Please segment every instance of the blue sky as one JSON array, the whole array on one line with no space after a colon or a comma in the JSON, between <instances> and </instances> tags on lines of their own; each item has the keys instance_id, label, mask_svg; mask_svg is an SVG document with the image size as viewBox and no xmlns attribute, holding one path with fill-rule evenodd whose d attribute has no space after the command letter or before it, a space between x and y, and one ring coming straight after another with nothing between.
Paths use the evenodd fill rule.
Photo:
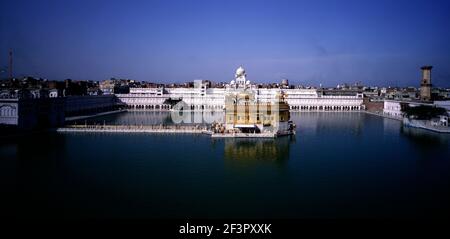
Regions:
<instances>
[{"instance_id":1,"label":"blue sky","mask_svg":"<svg viewBox=\"0 0 450 239\"><path fill-rule=\"evenodd\" d=\"M231 81L235 70L240 64L246 68L249 79L254 82L275 82L285 78L296 84L333 86L340 83L361 82L366 85L407 86L418 86L420 78L420 65L433 65L433 84L440 86L450 86L450 1L350 1L346 0L326 1L213 1L170 1L23 1L2 1L0 9L0 67L7 67L8 48L14 49L14 72L16 76L28 75L59 80L67 78L89 80L103 80L112 77L128 78L156 82L184 82L196 79L206 79L214 81Z\"/></svg>"}]
</instances>

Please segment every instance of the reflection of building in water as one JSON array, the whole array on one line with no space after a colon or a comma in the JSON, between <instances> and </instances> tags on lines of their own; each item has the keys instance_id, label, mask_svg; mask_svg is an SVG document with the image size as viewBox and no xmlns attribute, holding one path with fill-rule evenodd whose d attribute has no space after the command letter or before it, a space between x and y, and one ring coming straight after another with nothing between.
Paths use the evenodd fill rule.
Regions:
<instances>
[{"instance_id":1,"label":"reflection of building in water","mask_svg":"<svg viewBox=\"0 0 450 239\"><path fill-rule=\"evenodd\" d=\"M252 162L256 163L264 161L282 162L286 161L289 157L290 145L295 139L292 137L282 137L284 138L270 139L258 139L244 138L246 139L230 138L225 139L224 152L224 157L226 161L234 162L238 163L247 162Z\"/></svg>"},{"instance_id":2,"label":"reflection of building in water","mask_svg":"<svg viewBox=\"0 0 450 239\"><path fill-rule=\"evenodd\" d=\"M384 135L388 135L397 134L401 126L401 121L391 119L387 118L383 118L383 125Z\"/></svg>"},{"instance_id":3,"label":"reflection of building in water","mask_svg":"<svg viewBox=\"0 0 450 239\"><path fill-rule=\"evenodd\" d=\"M409 127L400 127L401 135L406 137L413 143L418 147L423 148L427 148L435 152L438 150L448 150L448 146L450 142L450 135L446 134L438 134L434 132L428 131L424 129L421 129ZM432 157L429 154L428 157Z\"/></svg>"},{"instance_id":4,"label":"reflection of building in water","mask_svg":"<svg viewBox=\"0 0 450 239\"><path fill-rule=\"evenodd\" d=\"M307 112L303 112L299 113L293 113L292 118L293 122L297 125L298 134L302 134L302 131L306 130L306 131L319 133L320 132L343 131L350 131L357 133L361 132L363 127L363 122L362 117L367 117L367 115L363 113L359 113L355 112L354 113L334 112L321 113Z\"/></svg>"}]
</instances>

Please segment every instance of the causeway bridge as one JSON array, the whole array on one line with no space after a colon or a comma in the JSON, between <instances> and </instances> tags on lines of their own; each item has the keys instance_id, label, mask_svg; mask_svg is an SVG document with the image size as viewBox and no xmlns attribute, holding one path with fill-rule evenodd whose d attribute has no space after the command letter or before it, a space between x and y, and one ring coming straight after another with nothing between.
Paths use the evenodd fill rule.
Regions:
<instances>
[{"instance_id":1,"label":"causeway bridge","mask_svg":"<svg viewBox=\"0 0 450 239\"><path fill-rule=\"evenodd\" d=\"M119 133L165 133L167 134L174 133L181 134L179 133L192 134L209 134L211 133L206 126L202 125L164 125L159 125L69 125L57 129L56 132L96 132Z\"/></svg>"},{"instance_id":2,"label":"causeway bridge","mask_svg":"<svg viewBox=\"0 0 450 239\"><path fill-rule=\"evenodd\" d=\"M279 134L270 132L256 133L213 133L213 131L209 130L207 126L201 125L68 125L68 126L57 128L56 131L62 133L70 132L89 133L129 133L174 134L204 134L209 135L214 138L275 138L279 136L290 135L292 134Z\"/></svg>"}]
</instances>

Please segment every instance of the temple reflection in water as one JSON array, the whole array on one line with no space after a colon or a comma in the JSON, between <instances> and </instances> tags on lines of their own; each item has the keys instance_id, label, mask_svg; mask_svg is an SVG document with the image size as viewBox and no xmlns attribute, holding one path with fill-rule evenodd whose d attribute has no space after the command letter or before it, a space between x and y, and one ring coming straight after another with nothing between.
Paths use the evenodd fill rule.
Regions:
<instances>
[{"instance_id":1,"label":"temple reflection in water","mask_svg":"<svg viewBox=\"0 0 450 239\"><path fill-rule=\"evenodd\" d=\"M269 162L278 164L282 164L289 159L290 146L295 140L295 136L291 136L289 137L271 139L258 139L244 138L246 139L234 138L224 139L224 158L227 163L239 165L240 164L258 164L264 162Z\"/></svg>"}]
</instances>

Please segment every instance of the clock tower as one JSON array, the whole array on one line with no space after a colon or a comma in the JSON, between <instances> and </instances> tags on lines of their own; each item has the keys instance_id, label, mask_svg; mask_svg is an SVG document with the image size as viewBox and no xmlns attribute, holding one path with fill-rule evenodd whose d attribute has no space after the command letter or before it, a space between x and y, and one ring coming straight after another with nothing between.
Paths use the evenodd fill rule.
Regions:
<instances>
[{"instance_id":1,"label":"clock tower","mask_svg":"<svg viewBox=\"0 0 450 239\"><path fill-rule=\"evenodd\" d=\"M422 73L422 77L420 91L420 99L424 101L430 101L431 99L431 86L432 88L431 79L431 72L432 66L423 66L422 68L421 66Z\"/></svg>"}]
</instances>

